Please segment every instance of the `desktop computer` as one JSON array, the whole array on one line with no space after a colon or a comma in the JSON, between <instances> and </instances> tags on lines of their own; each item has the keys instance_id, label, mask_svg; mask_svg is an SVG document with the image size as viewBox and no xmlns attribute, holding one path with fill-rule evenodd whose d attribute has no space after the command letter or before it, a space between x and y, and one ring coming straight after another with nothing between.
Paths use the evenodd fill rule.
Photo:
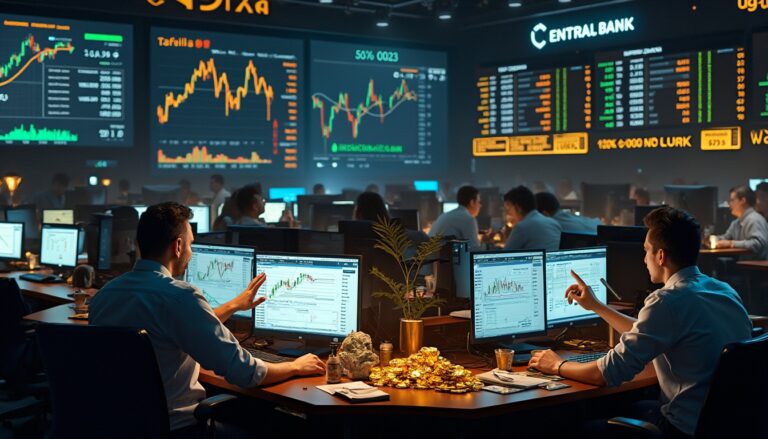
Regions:
<instances>
[{"instance_id":1,"label":"desktop computer","mask_svg":"<svg viewBox=\"0 0 768 439\"><path fill-rule=\"evenodd\" d=\"M88 258L88 264L92 266L98 271L106 271L110 270L111 266L113 218L112 214L102 213L97 213L92 215L91 221L87 224L85 229L86 241L86 246Z\"/></svg>"},{"instance_id":2,"label":"desktop computer","mask_svg":"<svg viewBox=\"0 0 768 439\"><path fill-rule=\"evenodd\" d=\"M602 247L574 249L547 252L546 257L547 321L547 328L567 326L573 326L579 324L593 323L601 319L595 312L586 310L577 304L569 304L565 296L566 289L576 282L570 271L576 272L593 291L600 302L607 303L607 289L600 280L607 278L607 247Z\"/></svg>"},{"instance_id":3,"label":"desktop computer","mask_svg":"<svg viewBox=\"0 0 768 439\"><path fill-rule=\"evenodd\" d=\"M188 207L192 210L193 216L189 223L197 224L196 234L203 233L208 233L210 230L210 226L211 222L210 217L211 207L204 205L192 205Z\"/></svg>"},{"instance_id":4,"label":"desktop computer","mask_svg":"<svg viewBox=\"0 0 768 439\"><path fill-rule=\"evenodd\" d=\"M77 266L80 229L76 226L46 224L42 226L41 241L40 263L55 269L68 268L73 268Z\"/></svg>"},{"instance_id":5,"label":"desktop computer","mask_svg":"<svg viewBox=\"0 0 768 439\"><path fill-rule=\"evenodd\" d=\"M48 209L43 210L42 221L43 224L61 224L70 225L74 224L74 209L62 209L58 210Z\"/></svg>"},{"instance_id":6,"label":"desktop computer","mask_svg":"<svg viewBox=\"0 0 768 439\"><path fill-rule=\"evenodd\" d=\"M11 271L10 267L6 265L6 261L17 261L22 258L24 247L24 223L6 222L0 222L0 271Z\"/></svg>"},{"instance_id":7,"label":"desktop computer","mask_svg":"<svg viewBox=\"0 0 768 439\"><path fill-rule=\"evenodd\" d=\"M34 253L38 252L40 241L39 227L38 226L36 209L34 205L19 205L21 206L9 207L6 210L6 221L11 222L20 222L24 223L24 245L25 249Z\"/></svg>"},{"instance_id":8,"label":"desktop computer","mask_svg":"<svg viewBox=\"0 0 768 439\"><path fill-rule=\"evenodd\" d=\"M223 245L213 245L192 243L192 255L185 274L185 280L199 288L213 309L231 300L244 291L253 279L253 264L255 250L251 248ZM236 316L248 318L252 317L252 310L235 312Z\"/></svg>"},{"instance_id":9,"label":"desktop computer","mask_svg":"<svg viewBox=\"0 0 768 439\"><path fill-rule=\"evenodd\" d=\"M260 217L265 223L270 224L274 224L280 222L283 213L286 208L286 203L281 201L277 202L273 201L265 202L264 209L264 213Z\"/></svg>"},{"instance_id":10,"label":"desktop computer","mask_svg":"<svg viewBox=\"0 0 768 439\"><path fill-rule=\"evenodd\" d=\"M301 340L322 343L318 346L327 347L327 343L335 339L341 340L359 327L360 264L360 256L268 253L257 252L256 257L256 275L266 273L266 281L259 291L258 296L266 297L267 301L255 308L254 334ZM297 356L303 353L298 351L278 352L284 355Z\"/></svg>"},{"instance_id":11,"label":"desktop computer","mask_svg":"<svg viewBox=\"0 0 768 439\"><path fill-rule=\"evenodd\" d=\"M545 262L545 251L512 251L474 252L470 254L471 279L470 284L470 305L472 318L471 337L473 344L493 344L514 349L516 357L538 347L525 343L511 344L518 338L546 334L547 314Z\"/></svg>"},{"instance_id":12,"label":"desktop computer","mask_svg":"<svg viewBox=\"0 0 768 439\"><path fill-rule=\"evenodd\" d=\"M702 227L715 225L717 221L718 189L716 186L695 186L673 185L664 185L665 197L665 204L675 208L685 210L690 214L699 222Z\"/></svg>"}]
</instances>

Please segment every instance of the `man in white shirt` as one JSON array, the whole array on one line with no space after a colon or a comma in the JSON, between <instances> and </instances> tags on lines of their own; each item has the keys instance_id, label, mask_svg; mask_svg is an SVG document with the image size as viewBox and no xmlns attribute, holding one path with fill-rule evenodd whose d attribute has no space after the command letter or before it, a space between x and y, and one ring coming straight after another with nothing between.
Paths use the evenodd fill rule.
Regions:
<instances>
[{"instance_id":1,"label":"man in white shirt","mask_svg":"<svg viewBox=\"0 0 768 439\"><path fill-rule=\"evenodd\" d=\"M455 210L442 213L432 225L429 234L431 236L454 236L455 238L469 241L469 247L470 251L482 250L482 246L478 236L478 226L476 218L480 211L482 205L479 192L474 186L462 186L457 193L457 201L459 205Z\"/></svg>"},{"instance_id":2,"label":"man in white shirt","mask_svg":"<svg viewBox=\"0 0 768 439\"><path fill-rule=\"evenodd\" d=\"M753 253L745 258L764 260L768 259L768 223L764 217L754 209L756 198L755 194L748 186L739 186L731 189L729 196L729 206L732 214L735 218L729 226L725 234L718 236L717 248L747 248Z\"/></svg>"},{"instance_id":3,"label":"man in white shirt","mask_svg":"<svg viewBox=\"0 0 768 439\"><path fill-rule=\"evenodd\" d=\"M725 344L751 338L751 323L738 294L727 284L702 274L696 266L700 243L700 225L685 211L664 207L650 212L644 220L648 230L644 245L646 265L653 283L664 283L663 287L648 295L637 319L621 314L597 300L593 292L576 273L572 273L577 283L567 288L565 294L569 302L575 301L585 309L594 311L622 336L619 343L600 360L582 364L564 360L551 350L539 352L533 355L529 364L545 373L558 374L564 377L600 386L615 386L630 380L652 360L661 389L659 415L656 422L666 437L689 437L693 435L722 349Z\"/></svg>"},{"instance_id":4,"label":"man in white shirt","mask_svg":"<svg viewBox=\"0 0 768 439\"><path fill-rule=\"evenodd\" d=\"M246 290L230 301L214 309L209 305L199 288L174 278L183 275L191 258L193 236L189 221L192 215L190 208L171 202L150 206L141 217L137 231L137 239L143 259L138 261L133 270L111 281L95 295L90 304L90 325L121 326L146 329L154 349L163 381L168 406L171 429L177 436L185 436L177 433L188 430L191 435L196 428L193 413L199 401L205 398L205 391L198 379L200 366L213 371L231 383L243 387L271 384L298 375L318 375L324 373L325 365L316 355L309 354L287 363L265 363L244 350L223 323L237 311L249 310L263 302L263 297L256 299L257 291L265 281L264 275L254 278Z\"/></svg>"},{"instance_id":5,"label":"man in white shirt","mask_svg":"<svg viewBox=\"0 0 768 439\"><path fill-rule=\"evenodd\" d=\"M220 174L215 174L210 177L209 187L211 191L214 195L211 204L214 212L218 212L218 208L225 202L227 198L231 196L230 192L226 190L225 186L224 177Z\"/></svg>"}]
</instances>

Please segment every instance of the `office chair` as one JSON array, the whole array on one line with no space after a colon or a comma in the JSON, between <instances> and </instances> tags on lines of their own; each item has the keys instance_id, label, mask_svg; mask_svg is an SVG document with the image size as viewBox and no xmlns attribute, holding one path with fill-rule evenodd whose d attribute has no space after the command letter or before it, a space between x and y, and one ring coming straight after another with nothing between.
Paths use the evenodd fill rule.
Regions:
<instances>
[{"instance_id":1,"label":"office chair","mask_svg":"<svg viewBox=\"0 0 768 439\"><path fill-rule=\"evenodd\" d=\"M705 400L694 435L697 438L720 438L732 436L735 432L746 437L764 437L768 429L768 376L765 365L768 360L768 334L764 334L759 337L744 341L727 344L722 350L718 364L712 377L709 392ZM645 433L643 437L662 437L661 433L655 425L633 419L619 417L610 419L610 424Z\"/></svg>"},{"instance_id":2,"label":"office chair","mask_svg":"<svg viewBox=\"0 0 768 439\"><path fill-rule=\"evenodd\" d=\"M41 324L37 331L43 363L49 380L53 420L51 437L168 437L170 430L167 404L162 380L153 348L146 331L127 328L75 325ZM211 422L225 406L225 402L236 398L230 395L218 395L201 402L195 412L199 422L206 426L206 435L212 434Z\"/></svg>"}]
</instances>

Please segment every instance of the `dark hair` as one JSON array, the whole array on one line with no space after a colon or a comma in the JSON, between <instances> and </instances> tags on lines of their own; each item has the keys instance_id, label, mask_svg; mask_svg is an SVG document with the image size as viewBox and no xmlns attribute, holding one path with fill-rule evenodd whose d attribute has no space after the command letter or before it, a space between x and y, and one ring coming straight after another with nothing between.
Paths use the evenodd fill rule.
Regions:
<instances>
[{"instance_id":1,"label":"dark hair","mask_svg":"<svg viewBox=\"0 0 768 439\"><path fill-rule=\"evenodd\" d=\"M476 199L479 193L478 189L473 186L466 185L468 186L463 186L458 190L456 199L459 205L466 207L469 205L472 200Z\"/></svg>"},{"instance_id":2,"label":"dark hair","mask_svg":"<svg viewBox=\"0 0 768 439\"><path fill-rule=\"evenodd\" d=\"M223 175L219 174L213 174L215 175L211 175L210 179L215 182L223 186L224 184L224 179Z\"/></svg>"},{"instance_id":3,"label":"dark hair","mask_svg":"<svg viewBox=\"0 0 768 439\"><path fill-rule=\"evenodd\" d=\"M356 220L378 221L379 217L389 219L390 217L383 199L379 194L372 192L363 192L356 198L355 217Z\"/></svg>"},{"instance_id":4,"label":"dark hair","mask_svg":"<svg viewBox=\"0 0 768 439\"><path fill-rule=\"evenodd\" d=\"M260 195L260 191L256 186L252 185L246 185L239 190L236 196L236 204L239 211L242 214L250 209L253 204L255 195Z\"/></svg>"},{"instance_id":5,"label":"dark hair","mask_svg":"<svg viewBox=\"0 0 768 439\"><path fill-rule=\"evenodd\" d=\"M68 187L70 182L70 180L69 176L63 173L57 173L53 175L51 183L55 185L59 185L64 187Z\"/></svg>"},{"instance_id":6,"label":"dark hair","mask_svg":"<svg viewBox=\"0 0 768 439\"><path fill-rule=\"evenodd\" d=\"M761 191L759 192L764 192L768 193L768 182L760 182L756 187L755 192Z\"/></svg>"},{"instance_id":7,"label":"dark hair","mask_svg":"<svg viewBox=\"0 0 768 439\"><path fill-rule=\"evenodd\" d=\"M325 192L325 188L323 184L322 183L318 183L313 186L313 194L318 194L318 192Z\"/></svg>"},{"instance_id":8,"label":"dark hair","mask_svg":"<svg viewBox=\"0 0 768 439\"><path fill-rule=\"evenodd\" d=\"M680 268L695 265L698 257L701 243L701 228L696 219L684 211L670 207L660 207L650 212L643 220L648 230L647 238L654 251L663 249L671 261Z\"/></svg>"},{"instance_id":9,"label":"dark hair","mask_svg":"<svg viewBox=\"0 0 768 439\"><path fill-rule=\"evenodd\" d=\"M554 194L547 192L540 192L535 195L535 200L536 206L539 211L550 215L554 215L560 208L560 204L557 198Z\"/></svg>"},{"instance_id":10,"label":"dark hair","mask_svg":"<svg viewBox=\"0 0 768 439\"><path fill-rule=\"evenodd\" d=\"M536 208L536 201L534 195L531 190L526 187L521 185L508 191L503 197L504 201L518 207L526 214Z\"/></svg>"},{"instance_id":11,"label":"dark hair","mask_svg":"<svg viewBox=\"0 0 768 439\"><path fill-rule=\"evenodd\" d=\"M747 202L749 206L754 206L756 202L756 197L755 192L751 190L752 189L745 185L740 185L730 189L729 193L731 192L735 193L737 198L741 199L742 198L746 198Z\"/></svg>"},{"instance_id":12,"label":"dark hair","mask_svg":"<svg viewBox=\"0 0 768 439\"><path fill-rule=\"evenodd\" d=\"M142 258L156 258L161 257L171 243L179 236L185 233L185 225L193 216L191 209L181 204L174 202L166 202L150 206L140 217L137 229L137 239Z\"/></svg>"}]
</instances>

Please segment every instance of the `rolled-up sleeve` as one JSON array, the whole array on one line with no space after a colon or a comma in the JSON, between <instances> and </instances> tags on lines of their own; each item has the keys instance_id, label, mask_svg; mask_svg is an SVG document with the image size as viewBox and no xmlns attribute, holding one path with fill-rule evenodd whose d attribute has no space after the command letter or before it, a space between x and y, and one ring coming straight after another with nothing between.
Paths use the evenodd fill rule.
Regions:
<instances>
[{"instance_id":1,"label":"rolled-up sleeve","mask_svg":"<svg viewBox=\"0 0 768 439\"><path fill-rule=\"evenodd\" d=\"M267 374L267 366L262 360L254 358L242 348L235 337L219 320L210 306L199 291L195 291L194 295L181 298L176 304L180 309L168 315L178 317L172 322L177 342L182 350L187 353L204 368L213 371L226 379L229 383L243 387L250 387L259 385Z\"/></svg>"},{"instance_id":2,"label":"rolled-up sleeve","mask_svg":"<svg viewBox=\"0 0 768 439\"><path fill-rule=\"evenodd\" d=\"M632 379L645 368L647 364L659 355L666 351L668 347L675 343L677 335L674 325L675 321L657 295L654 295L647 300L631 330L621 336L620 343L605 356L596 363L608 386L617 386Z\"/></svg>"}]
</instances>

